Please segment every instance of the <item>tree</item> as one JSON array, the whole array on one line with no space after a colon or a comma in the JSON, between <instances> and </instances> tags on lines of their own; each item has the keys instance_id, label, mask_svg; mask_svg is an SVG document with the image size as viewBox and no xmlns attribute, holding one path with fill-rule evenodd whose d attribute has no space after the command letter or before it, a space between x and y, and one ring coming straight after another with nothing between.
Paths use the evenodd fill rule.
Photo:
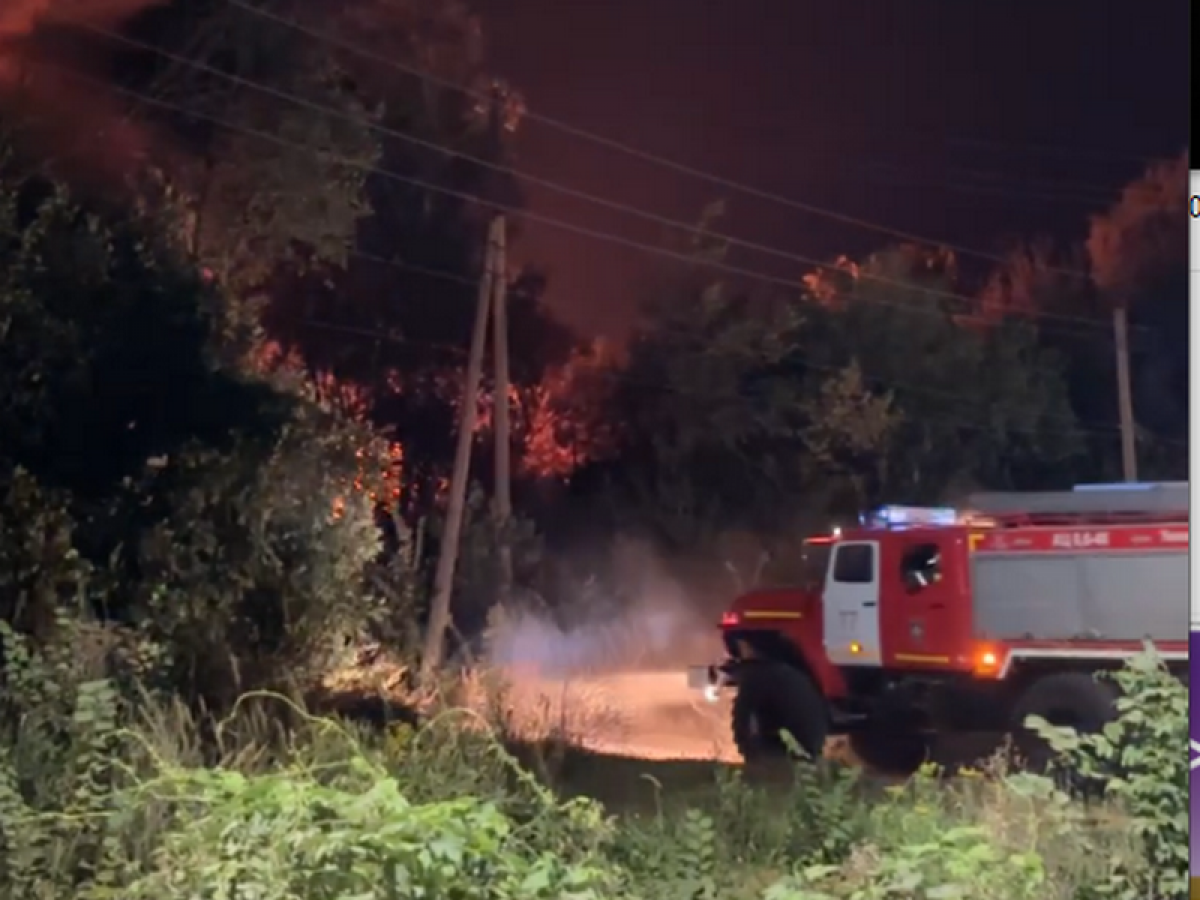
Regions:
<instances>
[{"instance_id":1,"label":"tree","mask_svg":"<svg viewBox=\"0 0 1200 900\"><path fill-rule=\"evenodd\" d=\"M877 477L862 499L925 502L939 501L965 487L981 483L993 488L1034 487L1078 452L1078 436L1057 358L1038 346L1035 326L1011 320L989 328L972 327L967 302L959 295L955 261L943 252L927 256L905 247L884 251L860 263L841 294L814 300L795 339L796 348L788 365L806 384L807 396L846 402L847 378L856 379L878 403L886 400L888 428L877 425L872 434L888 438L871 470ZM845 446L863 448L860 419L846 410L820 416L821 401L810 401L806 406L809 434L815 427L825 443L835 439L828 433L841 421ZM867 398L851 392L850 399L862 404Z\"/></svg>"},{"instance_id":2,"label":"tree","mask_svg":"<svg viewBox=\"0 0 1200 900\"><path fill-rule=\"evenodd\" d=\"M1179 214L1187 186L1187 160L1184 154L1176 159L1152 164L1142 175L1126 186L1117 202L1106 213L1092 217L1087 244L1094 280L1101 291L1110 298L1140 293L1150 287L1167 271L1179 265L1181 259L1186 260L1186 219Z\"/></svg>"},{"instance_id":3,"label":"tree","mask_svg":"<svg viewBox=\"0 0 1200 900\"><path fill-rule=\"evenodd\" d=\"M140 51L123 54L115 69L123 86L147 97L120 110L143 123L143 133L170 136L150 143L154 160L134 186L140 212L155 219L172 251L193 261L195 269L173 258L166 274L207 275L174 294L180 304L211 303L195 328L207 350L198 369L189 343L160 334L161 320L147 315L140 349L113 348L115 354L170 357L193 380L180 382L205 396L182 409L203 408L211 422L162 415L176 431L135 446L104 476L82 463L78 475L97 481L89 515L106 527L87 528L93 560L120 548L121 564L131 571L150 564L136 555L148 521L121 518L135 505L126 478L160 500L177 481L144 471L146 458L210 471L213 484L193 484L175 499L196 504L207 489L202 521L234 517L234 493L255 504L280 500L250 477L281 453L299 453L299 442L282 443L306 418L292 388L281 392L267 374L278 359L301 362L311 382L355 397L369 423L394 427L406 468L406 511L418 518L437 508L459 392L457 345L465 342L482 247L479 228L488 211L475 197L518 204L514 183L469 156L502 166L507 157L503 136L519 121L520 97L483 71L477 23L455 2L282 3L270 11L451 80L500 96L500 130L474 94L436 88L426 79L401 75L338 46L225 4L204 1L171 7L132 22L127 32L189 62ZM518 274L510 284L514 384L520 392L540 384L545 366L566 360L573 342L540 303L546 280L532 269ZM189 543L201 537L171 517L171 503L155 514ZM131 589L120 594L126 607L145 611L149 601ZM209 412L211 390L231 395L229 410ZM159 386L163 410L180 401L165 379ZM320 482L306 487L319 507L328 493ZM166 360L154 357L145 370L164 373ZM327 458L321 472L339 471L341 463ZM161 110L158 100L185 110Z\"/></svg>"},{"instance_id":4,"label":"tree","mask_svg":"<svg viewBox=\"0 0 1200 900\"><path fill-rule=\"evenodd\" d=\"M244 297L267 288L271 279L282 272L346 265L361 221L369 212L365 189L369 173L380 159L379 140L372 130L376 117L329 48L295 31L225 4L200 3L181 7L172 17L156 19L149 42L180 59L150 56L158 62L153 77L139 87L186 112L149 113L166 122L187 148L164 159L166 179L185 212L183 238L192 255L235 295Z\"/></svg>"},{"instance_id":5,"label":"tree","mask_svg":"<svg viewBox=\"0 0 1200 900\"><path fill-rule=\"evenodd\" d=\"M1049 239L1038 238L1013 246L1005 255L1005 259L989 272L978 295L978 316L988 322L1000 322L1006 319L1024 319L1051 325L1046 317L1067 316L1084 317L1094 315L1094 296L1088 273L1088 259L1082 248L1062 247Z\"/></svg>"},{"instance_id":6,"label":"tree","mask_svg":"<svg viewBox=\"0 0 1200 900\"><path fill-rule=\"evenodd\" d=\"M219 708L241 687L282 684L340 635L364 626L373 613L371 593L364 589L363 568L379 551L379 538L367 494L353 489L384 467L377 441L317 404L300 386L230 367L223 307L229 301L190 264L162 221L76 202L57 184L0 181L0 485L21 512L22 522L44 522L40 532L9 535L18 565L14 617L35 633L60 612L78 616L83 598L94 615L159 641L177 686ZM64 557L55 567L34 568L52 547Z\"/></svg>"},{"instance_id":7,"label":"tree","mask_svg":"<svg viewBox=\"0 0 1200 900\"><path fill-rule=\"evenodd\" d=\"M484 207L472 198L486 194L509 207L521 203L514 181L467 157L477 157L497 168L507 161L506 137L519 121L521 98L489 76L482 63L480 27L464 6L451 0L368 0L352 3L292 4L284 14L319 32L339 35L342 47L304 39L329 55L327 65L344 75L357 103L372 111L373 138L379 142L378 162L364 182L367 213L356 225L352 250L345 264L277 282L264 322L286 353L297 353L310 369L362 387L370 398L370 420L392 430L405 451L409 511L424 515L436 506L438 485L448 476L463 362L483 254ZM509 313L513 384L523 389L539 383L545 366L564 360L574 341L544 308L545 278L531 268L511 279ZM500 134L489 128L489 112L474 93L497 87L503 101ZM472 93L442 88L434 80L465 85ZM364 49L370 57L347 51L346 44ZM396 69L379 62L381 58L396 60ZM429 79L403 71L429 72Z\"/></svg>"},{"instance_id":8,"label":"tree","mask_svg":"<svg viewBox=\"0 0 1200 900\"><path fill-rule=\"evenodd\" d=\"M14 630L45 640L52 634L56 624L56 613L63 609L76 609L85 604L91 568L79 555L74 545L75 522L62 495L43 488L26 470L14 466L10 461L0 459L0 497L5 513L0 520L0 622L8 623Z\"/></svg>"},{"instance_id":9,"label":"tree","mask_svg":"<svg viewBox=\"0 0 1200 900\"><path fill-rule=\"evenodd\" d=\"M598 467L620 491L616 503L638 511L619 526L647 528L667 546L702 546L719 531L750 530L766 538L818 527L881 502L933 503L956 499L970 488L1029 489L1059 484L1081 449L1081 437L1069 401L1061 360L1042 345L1036 323L1006 310L984 320L963 287L956 258L950 253L899 245L861 260L840 259L831 269L802 278L794 295L769 296L704 282L698 271L683 270L674 293L665 290L647 310L645 324L631 345L609 416L620 422L619 463Z\"/></svg>"},{"instance_id":10,"label":"tree","mask_svg":"<svg viewBox=\"0 0 1200 900\"><path fill-rule=\"evenodd\" d=\"M1186 218L1181 207L1186 193L1187 167L1185 154L1173 160L1154 164L1125 188L1115 205L1091 220L1086 246L1096 288L1106 309L1121 303L1128 309L1132 336L1132 374L1135 416L1144 430L1139 444L1150 455L1142 469L1174 478L1185 472L1188 411L1188 294Z\"/></svg>"},{"instance_id":11,"label":"tree","mask_svg":"<svg viewBox=\"0 0 1200 900\"><path fill-rule=\"evenodd\" d=\"M269 392L228 371L214 370L211 357L230 336L223 331L222 298L166 244L156 243L147 233L157 222L140 222L76 204L64 188L37 179L22 183L0 182L0 230L6 241L0 252L0 289L3 293L2 333L6 350L0 363L0 430L5 454L45 483L83 498L105 497L150 459L194 440L220 445L231 429L251 428L273 414Z\"/></svg>"},{"instance_id":12,"label":"tree","mask_svg":"<svg viewBox=\"0 0 1200 900\"><path fill-rule=\"evenodd\" d=\"M978 296L978 312L972 317L984 327L993 327L1007 320L1036 324L1038 344L1059 360L1067 386L1071 408L1079 423L1084 450L1072 463L1074 480L1109 480L1119 476L1119 433L1115 427L1116 391L1114 340L1111 325L1111 309L1103 302L1090 275L1090 264L1085 246L1059 245L1047 239L1037 239L1011 249L1006 260L989 273Z\"/></svg>"},{"instance_id":13,"label":"tree","mask_svg":"<svg viewBox=\"0 0 1200 900\"><path fill-rule=\"evenodd\" d=\"M614 345L599 339L576 349L565 362L546 371L542 382L520 392L517 430L522 446L519 463L522 474L533 479L570 479L580 468L610 459L619 445L622 427L610 413L612 398L623 375Z\"/></svg>"},{"instance_id":14,"label":"tree","mask_svg":"<svg viewBox=\"0 0 1200 900\"><path fill-rule=\"evenodd\" d=\"M894 395L888 391L879 392L866 383L858 359L854 357L844 368L834 371L819 381L815 393L801 400L799 410L807 422L800 434L816 481L824 480L827 484L825 505L832 508L864 509L889 480L889 452L894 433L902 425L902 418L896 407Z\"/></svg>"},{"instance_id":15,"label":"tree","mask_svg":"<svg viewBox=\"0 0 1200 900\"><path fill-rule=\"evenodd\" d=\"M229 449L188 448L145 474L129 497L143 505L125 558L139 576L123 585L142 631L170 648L176 685L218 708L226 708L246 688L314 685L341 647L362 636L372 622L386 615L381 599L365 584L365 571L381 552L380 535L368 489L354 487L364 473L360 460L365 446L376 457L380 449L369 438L313 404L297 403L290 418L269 435L239 438Z\"/></svg>"},{"instance_id":16,"label":"tree","mask_svg":"<svg viewBox=\"0 0 1200 900\"><path fill-rule=\"evenodd\" d=\"M738 526L766 527L789 515L789 502L797 486L796 427L797 385L779 376L778 367L789 353L796 306L774 298L757 297L720 282L703 285L690 273L683 273L683 285L674 296L661 296L646 310L645 323L629 347L628 362L618 380L611 416L623 425L619 473L613 473L623 499L661 539L675 546L696 545L713 538L714 529Z\"/></svg>"}]
</instances>

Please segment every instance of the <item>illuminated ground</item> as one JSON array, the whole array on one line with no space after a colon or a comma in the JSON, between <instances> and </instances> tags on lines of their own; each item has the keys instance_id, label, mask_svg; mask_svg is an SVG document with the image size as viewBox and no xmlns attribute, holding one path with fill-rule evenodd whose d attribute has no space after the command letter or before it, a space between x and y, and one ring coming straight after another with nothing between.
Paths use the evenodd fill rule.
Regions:
<instances>
[{"instance_id":1,"label":"illuminated ground","mask_svg":"<svg viewBox=\"0 0 1200 900\"><path fill-rule=\"evenodd\" d=\"M730 736L730 699L709 703L687 687L683 671L643 671L561 680L523 676L513 677L515 706L537 713L531 726L553 722L567 737L585 749L610 756L624 756L650 760L690 760L736 764L740 762ZM994 750L998 739L996 735L962 735L943 742L935 751L934 761L946 765L965 765L987 756ZM826 747L826 756L853 761L843 741L834 738Z\"/></svg>"}]
</instances>

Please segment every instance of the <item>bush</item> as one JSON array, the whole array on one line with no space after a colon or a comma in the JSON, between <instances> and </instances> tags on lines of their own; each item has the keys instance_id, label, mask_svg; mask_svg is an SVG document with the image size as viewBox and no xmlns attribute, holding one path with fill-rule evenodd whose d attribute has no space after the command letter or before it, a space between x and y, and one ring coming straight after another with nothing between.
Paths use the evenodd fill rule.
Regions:
<instances>
[{"instance_id":1,"label":"bush","mask_svg":"<svg viewBox=\"0 0 1200 900\"><path fill-rule=\"evenodd\" d=\"M1101 802L1072 799L1047 778L995 769L947 780L927 769L903 785L884 788L834 764L795 769L789 785L757 785L734 773L719 773L710 790L691 796L661 795L654 813L612 815L590 798L563 802L518 765L473 714L449 709L422 727L398 726L381 735L309 715L282 698L261 693L244 698L227 718L206 724L184 706L120 691L77 650L93 640L90 626L62 618L54 641L39 647L7 628L3 632L6 697L19 716L0 742L0 895L42 900L251 896L318 900L348 897L553 898L620 900L1078 900L1182 897L1184 839L1175 817L1187 797L1168 767L1183 764L1126 741L1168 738L1171 717L1181 715L1187 692L1152 659L1139 660L1117 676L1127 690L1119 720L1101 737L1055 734L1068 757L1094 772L1118 759L1121 774L1104 774L1107 795Z\"/></svg>"},{"instance_id":2,"label":"bush","mask_svg":"<svg viewBox=\"0 0 1200 900\"><path fill-rule=\"evenodd\" d=\"M371 449L371 441L324 412L301 404L277 435L240 441L228 452L206 450L184 453L148 478L138 493L156 509L156 521L141 532L133 553L138 580L123 586L140 609L139 626L170 651L175 684L191 696L203 697L210 709L227 710L239 693L258 687L311 686L344 644L362 634L379 608L375 592L365 584L366 569L380 553L379 533L367 495L353 489L363 448Z\"/></svg>"},{"instance_id":3,"label":"bush","mask_svg":"<svg viewBox=\"0 0 1200 900\"><path fill-rule=\"evenodd\" d=\"M0 531L0 612L20 632L46 640L64 610L82 622L89 614L159 646L172 687L219 710L249 688L307 679L337 642L360 631L380 608L364 585L365 566L379 555L379 536L369 498L388 460L374 437L318 403L311 389L245 363L257 339L254 326L232 315L240 304L202 277L159 218L74 199L66 189L36 178L21 180L0 168L0 498L6 511Z\"/></svg>"},{"instance_id":4,"label":"bush","mask_svg":"<svg viewBox=\"0 0 1200 900\"><path fill-rule=\"evenodd\" d=\"M1149 645L1146 652L1110 676L1120 689L1117 718L1097 734L1078 734L1034 717L1029 723L1043 734L1063 758L1064 763L1098 785L1105 798L1120 807L1129 816L1128 827L1144 853L1138 865L1116 867L1104 884L1091 885L1092 895L1125 899L1185 896L1188 888L1190 809L1188 770L1183 751L1189 732L1189 692L1186 683L1171 673Z\"/></svg>"},{"instance_id":5,"label":"bush","mask_svg":"<svg viewBox=\"0 0 1200 900\"><path fill-rule=\"evenodd\" d=\"M297 770L250 776L227 770L175 772L155 786L152 796L179 814L175 825L164 834L147 872L139 873L123 891L125 898L151 900L174 896L219 897L233 894L337 900L347 897L437 897L488 900L584 897L612 883L613 877L602 861L572 860L530 845L513 822L492 802L469 796L416 805L405 798L399 782L360 759L333 785L324 785L312 774ZM577 807L568 813L586 817L592 810Z\"/></svg>"},{"instance_id":6,"label":"bush","mask_svg":"<svg viewBox=\"0 0 1200 900\"><path fill-rule=\"evenodd\" d=\"M0 620L25 633L48 636L56 623L56 612L62 608L80 609L85 605L91 568L80 556L74 545L75 521L68 508L67 498L58 493L46 490L33 475L23 468L4 464L0 458L0 507L5 513L0 519Z\"/></svg>"},{"instance_id":7,"label":"bush","mask_svg":"<svg viewBox=\"0 0 1200 900\"><path fill-rule=\"evenodd\" d=\"M379 745L368 744L335 722L310 718L280 698L268 699L301 723L282 743L259 707L248 704L210 730L222 753L209 768L177 751L200 740L201 730L186 711L167 716L161 707L131 708L106 681L79 682L9 630L6 643L10 686L19 691L41 678L62 701L53 733L24 721L0 743L0 894L41 900L250 896L313 898L434 896L470 900L611 896L619 877L605 852L611 825L592 801L561 803L522 772L491 741L476 739L472 758L446 757L437 731ZM484 757L496 759L509 778L474 782L475 795L456 792L448 776L479 770ZM446 792L437 799L412 800L429 776ZM165 733L152 728L152 714L176 727ZM61 753L32 753L58 746Z\"/></svg>"}]
</instances>

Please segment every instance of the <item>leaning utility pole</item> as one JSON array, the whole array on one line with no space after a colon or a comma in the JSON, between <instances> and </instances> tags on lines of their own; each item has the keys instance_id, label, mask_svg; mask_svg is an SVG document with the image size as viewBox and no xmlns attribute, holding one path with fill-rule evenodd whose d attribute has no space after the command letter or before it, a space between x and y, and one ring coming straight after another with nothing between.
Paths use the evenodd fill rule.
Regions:
<instances>
[{"instance_id":1,"label":"leaning utility pole","mask_svg":"<svg viewBox=\"0 0 1200 900\"><path fill-rule=\"evenodd\" d=\"M511 514L511 449L509 403L509 358L507 318L506 225L503 215L497 215L493 222L496 228L494 256L496 260L492 285L494 381L493 407L495 484L494 489L494 509L495 533L499 567L498 601L503 604L509 597L513 581L512 556L509 530Z\"/></svg>"},{"instance_id":2,"label":"leaning utility pole","mask_svg":"<svg viewBox=\"0 0 1200 900\"><path fill-rule=\"evenodd\" d=\"M492 297L503 298L505 277L502 268L505 222L494 202L495 182L484 173L477 197L486 213L487 239L483 270L478 289L473 330L462 396L456 452L447 503L445 526L441 537L434 589L421 662L420 683L426 687L442 663L446 633L451 623L451 604L470 473L471 452L477 418L478 394ZM489 127L493 154L498 157L501 151L501 138L503 97L498 89L493 93ZM507 382L507 350L505 341L504 370ZM507 407L505 407L505 431L507 435Z\"/></svg>"},{"instance_id":3,"label":"leaning utility pole","mask_svg":"<svg viewBox=\"0 0 1200 900\"><path fill-rule=\"evenodd\" d=\"M1137 482L1137 459L1135 425L1133 410L1128 339L1128 319L1127 308L1123 302L1119 302L1113 307L1118 393L1119 417L1121 437L1123 479L1127 482Z\"/></svg>"},{"instance_id":4,"label":"leaning utility pole","mask_svg":"<svg viewBox=\"0 0 1200 900\"><path fill-rule=\"evenodd\" d=\"M460 538L464 516L472 446L477 416L478 394L493 285L497 278L497 237L502 233L503 221L497 215L490 221L484 267L479 285L472 336L461 402L459 429L453 470L451 478L444 530L441 538L434 590L422 656L420 678L422 685L427 685L431 677L441 665L446 634L451 620L450 610Z\"/></svg>"}]
</instances>

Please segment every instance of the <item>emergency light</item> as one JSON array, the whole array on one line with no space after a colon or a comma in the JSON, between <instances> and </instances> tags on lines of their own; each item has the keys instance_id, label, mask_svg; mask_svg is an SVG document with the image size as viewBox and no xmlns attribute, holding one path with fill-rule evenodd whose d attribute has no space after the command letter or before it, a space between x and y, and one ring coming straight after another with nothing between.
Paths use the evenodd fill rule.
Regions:
<instances>
[{"instance_id":1,"label":"emergency light","mask_svg":"<svg viewBox=\"0 0 1200 900\"><path fill-rule=\"evenodd\" d=\"M960 514L956 509L948 507L917 507L890 505L881 507L864 517L863 523L866 527L886 529L896 529L910 527L952 527L960 522Z\"/></svg>"}]
</instances>

